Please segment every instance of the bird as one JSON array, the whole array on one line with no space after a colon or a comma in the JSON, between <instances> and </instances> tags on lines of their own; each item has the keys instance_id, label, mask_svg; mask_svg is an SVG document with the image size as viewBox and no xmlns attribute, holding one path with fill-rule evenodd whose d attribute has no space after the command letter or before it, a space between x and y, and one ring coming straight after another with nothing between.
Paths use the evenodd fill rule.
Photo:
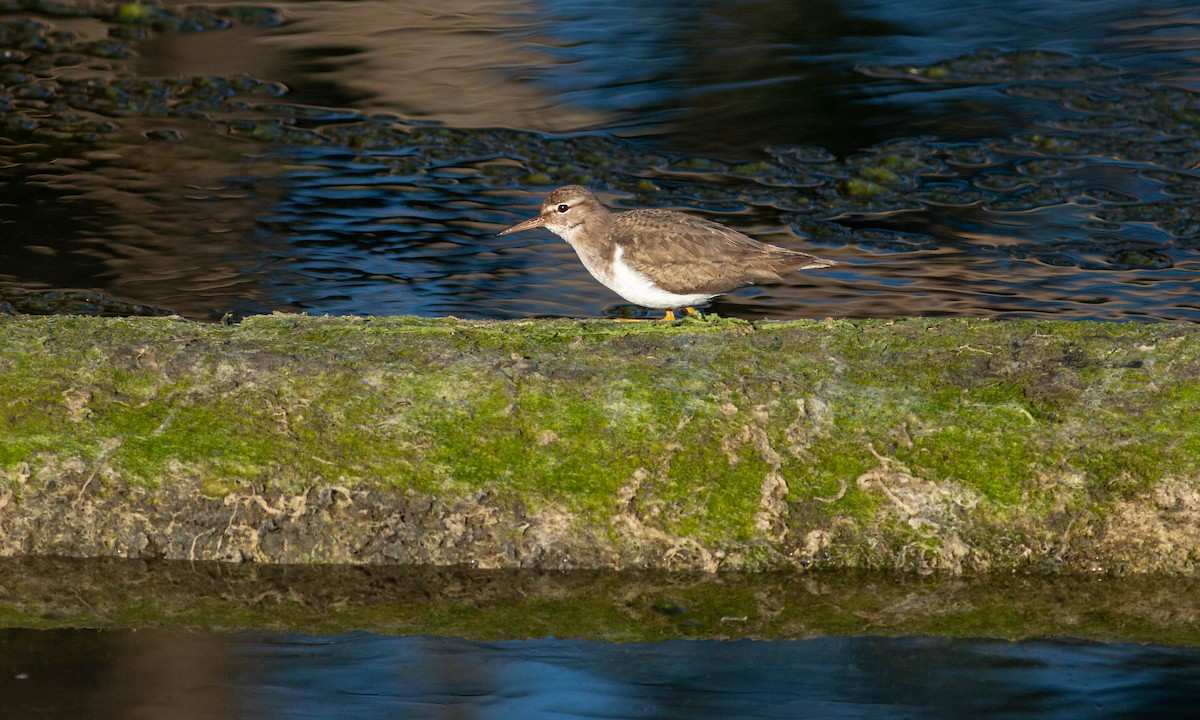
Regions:
<instances>
[{"instance_id":1,"label":"bird","mask_svg":"<svg viewBox=\"0 0 1200 720\"><path fill-rule=\"evenodd\" d=\"M738 288L755 283L781 281L785 272L830 267L837 262L805 253L767 244L708 219L676 211L661 209L637 209L620 212L609 211L591 191L581 185L568 185L552 191L543 202L539 214L500 231L498 237L544 226L570 244L587 270L595 279L634 305L665 311L662 321L675 321L674 310L684 308L691 315L699 315L695 307Z\"/></svg>"}]
</instances>

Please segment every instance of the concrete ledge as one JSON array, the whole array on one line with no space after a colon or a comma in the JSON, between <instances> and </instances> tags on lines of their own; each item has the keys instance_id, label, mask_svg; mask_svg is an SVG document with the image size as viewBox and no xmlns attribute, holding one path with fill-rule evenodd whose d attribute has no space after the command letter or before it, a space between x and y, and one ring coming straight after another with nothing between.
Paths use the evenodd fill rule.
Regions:
<instances>
[{"instance_id":1,"label":"concrete ledge","mask_svg":"<svg viewBox=\"0 0 1200 720\"><path fill-rule=\"evenodd\" d=\"M286 563L463 564L491 568L643 568L708 571L795 568L871 568L966 573L1022 571L1195 574L1200 547L1200 343L1194 325L957 320L638 324L541 320L516 322L268 316L220 327L164 318L6 317L0 325L0 555L103 556Z\"/></svg>"}]
</instances>

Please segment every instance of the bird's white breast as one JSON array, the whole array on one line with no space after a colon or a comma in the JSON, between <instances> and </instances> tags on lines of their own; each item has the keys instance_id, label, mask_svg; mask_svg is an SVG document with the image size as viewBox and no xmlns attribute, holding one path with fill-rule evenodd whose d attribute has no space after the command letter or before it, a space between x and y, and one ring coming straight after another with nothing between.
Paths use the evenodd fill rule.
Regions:
<instances>
[{"instance_id":1,"label":"bird's white breast","mask_svg":"<svg viewBox=\"0 0 1200 720\"><path fill-rule=\"evenodd\" d=\"M615 246L610 264L595 250L582 240L583 229L581 225L549 228L569 243L576 251L582 263L593 277L628 301L640 306L657 309L673 309L702 304L712 299L716 295L707 293L677 294L665 290L657 286L647 277L626 263L623 258L623 250L619 245Z\"/></svg>"},{"instance_id":2,"label":"bird's white breast","mask_svg":"<svg viewBox=\"0 0 1200 720\"><path fill-rule=\"evenodd\" d=\"M623 261L623 249L618 245L615 249L612 266L613 270L611 279L602 278L593 271L593 275L611 289L630 302L645 307L660 309L671 309L685 307L705 303L715 295L703 293L678 294L667 291L657 286L647 277Z\"/></svg>"}]
</instances>

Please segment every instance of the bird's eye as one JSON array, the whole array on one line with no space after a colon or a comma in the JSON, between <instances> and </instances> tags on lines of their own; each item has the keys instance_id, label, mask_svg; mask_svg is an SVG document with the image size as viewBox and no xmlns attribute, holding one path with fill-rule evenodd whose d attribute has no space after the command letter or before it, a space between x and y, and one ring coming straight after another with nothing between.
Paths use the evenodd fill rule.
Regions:
<instances>
[{"instance_id":1,"label":"bird's eye","mask_svg":"<svg viewBox=\"0 0 1200 720\"><path fill-rule=\"evenodd\" d=\"M559 204L556 209L558 213L566 213L570 209L568 204Z\"/></svg>"}]
</instances>

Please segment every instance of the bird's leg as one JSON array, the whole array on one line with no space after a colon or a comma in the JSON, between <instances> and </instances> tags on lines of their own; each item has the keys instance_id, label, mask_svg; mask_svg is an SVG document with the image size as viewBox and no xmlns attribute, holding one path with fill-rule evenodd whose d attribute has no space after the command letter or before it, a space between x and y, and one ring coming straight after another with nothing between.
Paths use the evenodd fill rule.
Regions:
<instances>
[{"instance_id":1,"label":"bird's leg","mask_svg":"<svg viewBox=\"0 0 1200 720\"><path fill-rule=\"evenodd\" d=\"M698 311L692 306L688 306L686 309L688 315L696 317L702 317L702 314Z\"/></svg>"},{"instance_id":2,"label":"bird's leg","mask_svg":"<svg viewBox=\"0 0 1200 720\"><path fill-rule=\"evenodd\" d=\"M663 317L659 319L659 322L672 322L677 319L672 309L667 309ZM613 322L644 322L653 321L652 319L642 318L613 318ZM694 309L689 309L694 314Z\"/></svg>"}]
</instances>

